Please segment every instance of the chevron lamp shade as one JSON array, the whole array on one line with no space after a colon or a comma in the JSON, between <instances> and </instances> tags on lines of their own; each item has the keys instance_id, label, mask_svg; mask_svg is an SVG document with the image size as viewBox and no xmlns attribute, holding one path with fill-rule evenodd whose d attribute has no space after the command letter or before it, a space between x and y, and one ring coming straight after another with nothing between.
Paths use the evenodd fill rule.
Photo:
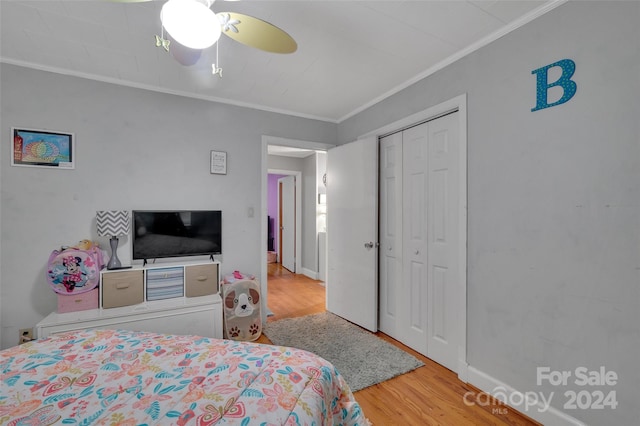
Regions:
<instances>
[{"instance_id":1,"label":"chevron lamp shade","mask_svg":"<svg viewBox=\"0 0 640 426\"><path fill-rule=\"evenodd\" d=\"M97 232L99 236L119 236L128 235L129 231L129 211L97 211L96 216L96 220Z\"/></svg>"}]
</instances>

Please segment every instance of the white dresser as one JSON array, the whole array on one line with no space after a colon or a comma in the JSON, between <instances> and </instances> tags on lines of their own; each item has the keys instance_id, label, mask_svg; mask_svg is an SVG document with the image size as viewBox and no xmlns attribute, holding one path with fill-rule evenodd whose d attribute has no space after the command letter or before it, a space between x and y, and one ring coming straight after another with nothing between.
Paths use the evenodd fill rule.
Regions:
<instances>
[{"instance_id":1,"label":"white dresser","mask_svg":"<svg viewBox=\"0 0 640 426\"><path fill-rule=\"evenodd\" d=\"M207 296L174 298L155 301L149 301L135 305L105 309L96 309L64 313L53 312L35 326L38 339L52 334L89 328L112 329L121 329L154 332L168 334L189 334L207 337L222 338L222 323L223 319L221 297L217 294Z\"/></svg>"},{"instance_id":2,"label":"white dresser","mask_svg":"<svg viewBox=\"0 0 640 426\"><path fill-rule=\"evenodd\" d=\"M223 315L221 298L219 294L220 268L219 262L196 261L187 263L174 264L170 263L135 267L128 269L101 271L100 284L100 301L97 309L82 310L71 312L53 312L36 325L37 338L46 337L51 334L88 328L119 329L154 332L168 334L185 334L219 338L223 338Z\"/></svg>"}]
</instances>

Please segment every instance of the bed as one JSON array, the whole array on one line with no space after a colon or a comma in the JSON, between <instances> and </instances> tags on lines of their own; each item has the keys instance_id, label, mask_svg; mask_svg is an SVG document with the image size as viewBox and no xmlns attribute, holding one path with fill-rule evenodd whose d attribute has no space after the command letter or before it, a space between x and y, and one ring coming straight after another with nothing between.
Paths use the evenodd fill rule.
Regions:
<instances>
[{"instance_id":1,"label":"bed","mask_svg":"<svg viewBox=\"0 0 640 426\"><path fill-rule=\"evenodd\" d=\"M119 330L83 330L52 336L0 351L0 425L202 425L223 424L254 425L367 425L367 421L344 379L331 363L309 352L292 348L195 336L170 335Z\"/></svg>"}]
</instances>

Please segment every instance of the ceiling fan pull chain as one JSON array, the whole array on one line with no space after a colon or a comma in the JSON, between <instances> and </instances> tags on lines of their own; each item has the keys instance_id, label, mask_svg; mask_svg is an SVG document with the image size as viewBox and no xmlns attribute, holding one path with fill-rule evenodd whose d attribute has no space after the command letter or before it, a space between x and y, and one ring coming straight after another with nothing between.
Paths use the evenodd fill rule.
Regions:
<instances>
[{"instance_id":1,"label":"ceiling fan pull chain","mask_svg":"<svg viewBox=\"0 0 640 426\"><path fill-rule=\"evenodd\" d=\"M216 43L216 63L212 63L212 74L214 75L218 74L221 79L222 75L223 69L217 65L219 65L218 54L220 41L219 43Z\"/></svg>"},{"instance_id":2,"label":"ceiling fan pull chain","mask_svg":"<svg viewBox=\"0 0 640 426\"><path fill-rule=\"evenodd\" d=\"M164 28L161 24L161 36L155 35L156 43L156 47L162 47L166 52L170 52L169 51L170 40L164 38Z\"/></svg>"},{"instance_id":3,"label":"ceiling fan pull chain","mask_svg":"<svg viewBox=\"0 0 640 426\"><path fill-rule=\"evenodd\" d=\"M164 39L163 37L156 35L155 34L156 42L156 47L162 47L165 51L169 52L169 50L170 40Z\"/></svg>"}]
</instances>

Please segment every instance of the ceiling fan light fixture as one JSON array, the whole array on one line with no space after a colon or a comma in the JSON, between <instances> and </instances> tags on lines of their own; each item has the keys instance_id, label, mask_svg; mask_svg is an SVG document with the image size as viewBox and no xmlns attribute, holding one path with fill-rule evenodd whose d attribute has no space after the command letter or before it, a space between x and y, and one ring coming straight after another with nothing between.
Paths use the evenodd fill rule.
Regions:
<instances>
[{"instance_id":1,"label":"ceiling fan light fixture","mask_svg":"<svg viewBox=\"0 0 640 426\"><path fill-rule=\"evenodd\" d=\"M169 0L163 6L161 10L161 21L163 26L173 39L182 45L194 49L205 49L213 45L220 38L221 32L221 26L219 21L215 14L208 6L211 2L207 1L203 2L196 0Z\"/></svg>"}]
</instances>

